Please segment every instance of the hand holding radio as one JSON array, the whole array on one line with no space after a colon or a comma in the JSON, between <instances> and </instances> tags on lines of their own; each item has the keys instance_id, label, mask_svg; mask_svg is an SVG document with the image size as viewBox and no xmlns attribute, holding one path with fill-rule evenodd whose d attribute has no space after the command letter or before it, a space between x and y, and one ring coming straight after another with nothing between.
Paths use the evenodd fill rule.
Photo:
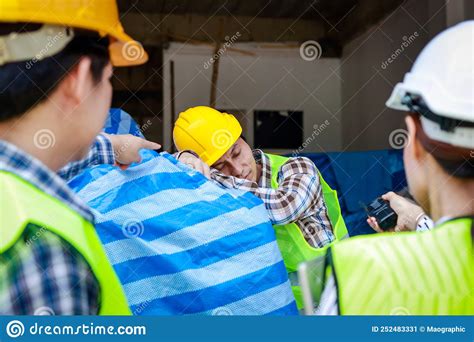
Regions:
<instances>
[{"instance_id":1,"label":"hand holding radio","mask_svg":"<svg viewBox=\"0 0 474 342\"><path fill-rule=\"evenodd\" d=\"M417 221L424 213L423 209L412 200L407 191L400 194L397 194L393 192L388 192L373 202L366 208L368 216L367 222L376 232L391 231L412 231L416 230Z\"/></svg>"}]
</instances>

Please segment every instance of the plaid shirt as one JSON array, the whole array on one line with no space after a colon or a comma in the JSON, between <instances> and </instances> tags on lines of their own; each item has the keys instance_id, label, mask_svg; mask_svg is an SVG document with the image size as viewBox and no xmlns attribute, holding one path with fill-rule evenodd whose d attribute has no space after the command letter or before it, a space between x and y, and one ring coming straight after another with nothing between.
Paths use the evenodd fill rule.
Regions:
<instances>
[{"instance_id":1,"label":"plaid shirt","mask_svg":"<svg viewBox=\"0 0 474 342\"><path fill-rule=\"evenodd\" d=\"M11 314L27 314L86 315L97 314L98 310L99 286L89 266L82 256L71 246L56 235L34 224L28 224L22 237L15 245L0 256L0 315ZM40 162L13 145L0 140L0 170L13 173L32 184L42 191L60 200L89 221L93 222L93 215L87 206L72 192L64 181ZM62 176L71 177L80 172L85 168L100 163L113 163L113 150L109 140L99 135L86 160L74 163L59 172Z\"/></svg>"},{"instance_id":2,"label":"plaid shirt","mask_svg":"<svg viewBox=\"0 0 474 342\"><path fill-rule=\"evenodd\" d=\"M72 162L68 164L63 168L59 170L57 174L62 178L66 180L69 180L80 173L86 168L94 165L105 164L114 164L115 161L113 148L111 143L106 137L102 135L98 135L86 158L80 161Z\"/></svg>"},{"instance_id":3,"label":"plaid shirt","mask_svg":"<svg viewBox=\"0 0 474 342\"><path fill-rule=\"evenodd\" d=\"M314 247L323 247L335 239L332 227L328 214L328 210L323 198L318 169L310 159L303 157L290 158L279 170L278 179L279 188L273 189L271 185L271 167L269 158L260 150L253 150L255 161L262 166L262 175L258 183L225 175L214 169L210 171L213 180L225 187L235 188L252 192L263 200L273 224L281 224L296 223L301 230L307 242Z\"/></svg>"}]
</instances>

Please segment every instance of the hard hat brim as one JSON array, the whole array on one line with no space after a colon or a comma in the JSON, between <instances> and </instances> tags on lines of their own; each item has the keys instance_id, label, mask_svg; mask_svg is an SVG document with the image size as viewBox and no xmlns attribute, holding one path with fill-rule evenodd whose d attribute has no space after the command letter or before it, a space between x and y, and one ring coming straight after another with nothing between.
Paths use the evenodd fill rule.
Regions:
<instances>
[{"instance_id":1,"label":"hard hat brim","mask_svg":"<svg viewBox=\"0 0 474 342\"><path fill-rule=\"evenodd\" d=\"M118 67L123 67L141 65L147 62L149 58L147 53L143 47L140 43L127 36L130 39L123 41L125 40L119 40L111 41L109 46L109 50L111 62L113 66Z\"/></svg>"},{"instance_id":2,"label":"hard hat brim","mask_svg":"<svg viewBox=\"0 0 474 342\"><path fill-rule=\"evenodd\" d=\"M474 109L473 104L460 101L455 98L435 79L431 77L423 77L411 73L407 73L403 82L397 84L393 90L391 96L386 102L386 106L393 109L409 112L410 108L401 102L407 93L420 96L431 111L439 115L449 118L472 122Z\"/></svg>"},{"instance_id":3,"label":"hard hat brim","mask_svg":"<svg viewBox=\"0 0 474 342\"><path fill-rule=\"evenodd\" d=\"M120 22L114 21L116 7L109 4L103 3L104 11L109 13L104 13L100 15L94 11L94 16L87 16L81 15L87 7L83 7L79 6L74 3L69 4L69 9L62 5L62 13L51 13L54 11L48 9L47 2L41 6L46 11L35 11L34 6L27 6L21 3L15 3L14 6L9 3L0 3L0 22L22 22L57 25L62 26L94 31L98 32L101 36L108 36L110 39L110 47L109 45L111 63L116 67L140 65L148 62L148 55L141 44L125 33L123 27ZM131 49L131 54L125 53Z\"/></svg>"},{"instance_id":4,"label":"hard hat brim","mask_svg":"<svg viewBox=\"0 0 474 342\"><path fill-rule=\"evenodd\" d=\"M409 76L413 76L408 72L403 83L398 83L395 87L386 103L387 107L397 110L406 111L410 111L409 106L404 104L402 100L408 93L414 95L420 96L427 105L430 110L438 115L468 122L473 122L473 110L470 105L457 101L452 101L443 90L443 89L432 80L428 80ZM438 141L453 145L458 147L471 149L474 148L474 128L456 127L454 131L450 132L442 130L438 123L422 116L421 121L423 129L429 138Z\"/></svg>"}]
</instances>

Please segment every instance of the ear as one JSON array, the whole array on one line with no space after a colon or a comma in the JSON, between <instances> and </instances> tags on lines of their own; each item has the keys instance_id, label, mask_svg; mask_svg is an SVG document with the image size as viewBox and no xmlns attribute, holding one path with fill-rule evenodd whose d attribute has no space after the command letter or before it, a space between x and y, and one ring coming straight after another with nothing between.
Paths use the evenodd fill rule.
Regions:
<instances>
[{"instance_id":1,"label":"ear","mask_svg":"<svg viewBox=\"0 0 474 342\"><path fill-rule=\"evenodd\" d=\"M72 104L75 108L78 105L90 94L93 83L91 72L90 70L91 66L91 61L89 57L82 57L75 67L72 68L64 79L62 83L61 87L66 97Z\"/></svg>"},{"instance_id":2,"label":"ear","mask_svg":"<svg viewBox=\"0 0 474 342\"><path fill-rule=\"evenodd\" d=\"M419 129L419 126L417 126L414 119L408 114L405 118L405 122L407 126L408 132L408 144L404 147L410 155L417 160L419 160L423 158L426 152L421 144L416 137L417 133L417 129Z\"/></svg>"}]
</instances>

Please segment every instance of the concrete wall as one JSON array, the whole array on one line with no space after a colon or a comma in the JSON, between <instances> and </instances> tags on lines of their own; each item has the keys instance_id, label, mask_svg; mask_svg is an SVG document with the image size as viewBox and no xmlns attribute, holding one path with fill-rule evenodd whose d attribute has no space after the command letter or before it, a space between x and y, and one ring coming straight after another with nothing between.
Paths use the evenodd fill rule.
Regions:
<instances>
[{"instance_id":1,"label":"concrete wall","mask_svg":"<svg viewBox=\"0 0 474 342\"><path fill-rule=\"evenodd\" d=\"M342 127L340 123L341 85L339 74L339 59L327 58L311 61L307 61L301 58L298 45L291 46L280 44L235 43L223 56L220 60L219 74L217 84L217 108L239 112L246 136L251 145L253 141L253 110L300 110L304 112L303 121L304 129L303 140L306 141L304 152L340 150L341 146L341 131ZM168 49L164 50L164 137L165 149L171 145L171 126L170 61L174 60L175 70L175 94L176 115L187 108L199 105L209 105L212 73L212 66L206 66L213 54L213 47L206 45L187 45L173 42ZM274 132L281 135L281 139L285 139L284 132ZM278 152L291 152L291 150L279 150Z\"/></svg>"},{"instance_id":2,"label":"concrete wall","mask_svg":"<svg viewBox=\"0 0 474 342\"><path fill-rule=\"evenodd\" d=\"M474 19L474 2L471 0L465 0L464 15L465 13L464 19L470 19L470 20Z\"/></svg>"},{"instance_id":3,"label":"concrete wall","mask_svg":"<svg viewBox=\"0 0 474 342\"><path fill-rule=\"evenodd\" d=\"M474 2L471 0L460 0L452 1L446 0L446 9L447 27L451 26L461 21L474 19Z\"/></svg>"},{"instance_id":4,"label":"concrete wall","mask_svg":"<svg viewBox=\"0 0 474 342\"><path fill-rule=\"evenodd\" d=\"M470 0L408 0L361 36L344 45L342 59L322 59L310 62L301 59L298 48L275 44L237 43L222 56L217 87L217 107L235 111L240 113L247 136L252 144L253 111L257 109L278 110L304 110L304 141L309 142L303 152L385 149L390 147L389 136L395 129L404 128L403 114L385 107L385 103L396 83L402 81L405 73L409 71L418 54L427 43L447 26L474 17L474 2ZM211 68L204 67L214 53L211 45L184 45L180 43L172 43L169 48L164 50L164 142L167 149L171 143L171 125L169 71L169 61L174 59L176 71L176 114L189 107L201 104L209 105ZM331 123L315 136L314 125L321 125L327 120ZM238 49L252 54L239 54Z\"/></svg>"},{"instance_id":5,"label":"concrete wall","mask_svg":"<svg viewBox=\"0 0 474 342\"><path fill-rule=\"evenodd\" d=\"M352 41L344 47L341 63L342 100L343 150L361 150L390 148L389 141L389 136L392 131L398 128L404 127L402 113L385 108L385 104L395 84L403 79L404 74L410 69L413 62L418 54L434 35L443 30L446 25L446 8L444 0L409 0L363 35Z\"/></svg>"}]
</instances>

